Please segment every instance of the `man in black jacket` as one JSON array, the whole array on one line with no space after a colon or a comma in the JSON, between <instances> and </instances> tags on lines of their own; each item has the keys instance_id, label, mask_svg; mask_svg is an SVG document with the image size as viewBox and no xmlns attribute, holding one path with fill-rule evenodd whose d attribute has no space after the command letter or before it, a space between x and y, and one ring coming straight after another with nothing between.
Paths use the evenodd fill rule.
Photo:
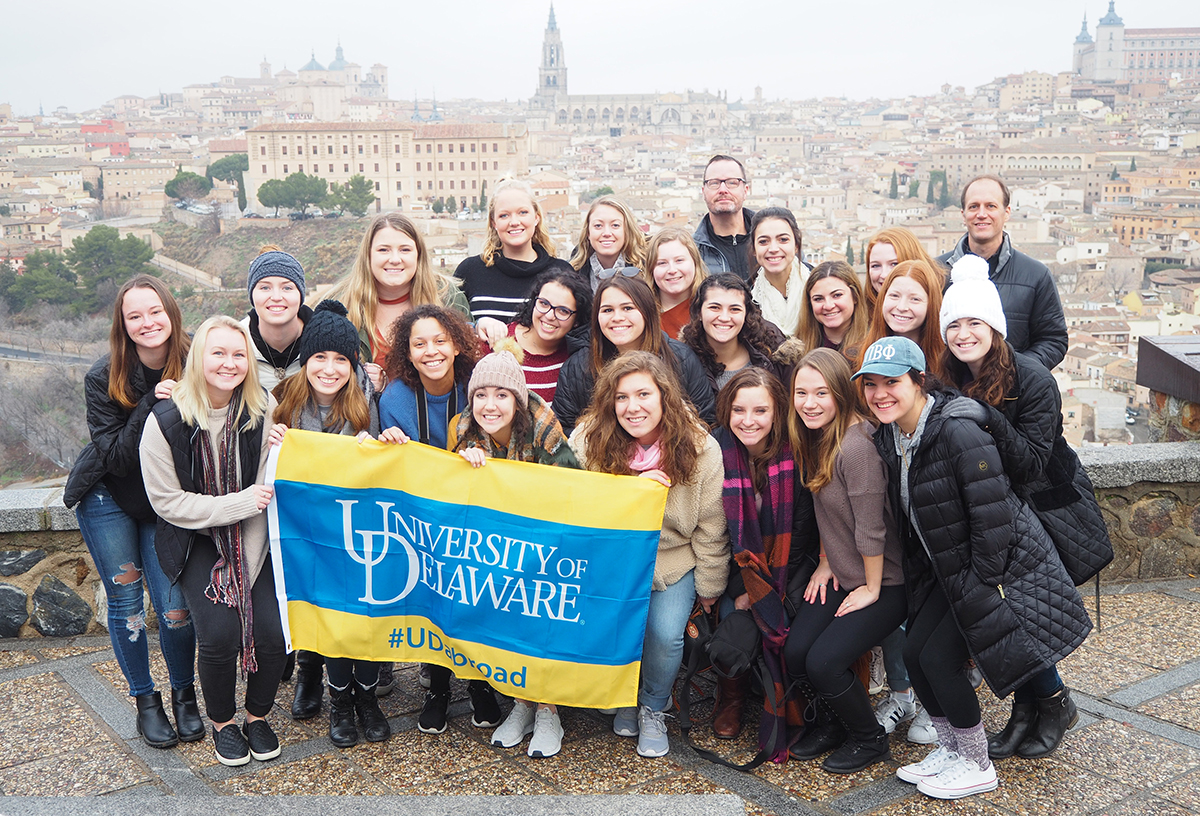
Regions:
<instances>
[{"instance_id":1,"label":"man in black jacket","mask_svg":"<svg viewBox=\"0 0 1200 816\"><path fill-rule=\"evenodd\" d=\"M717 155L710 159L705 171L702 191L709 212L702 220L693 235L709 274L714 275L724 272L732 272L747 281L749 277L748 247L750 224L754 213L742 206L750 191L750 183L743 163L731 156Z\"/></svg>"},{"instance_id":2,"label":"man in black jacket","mask_svg":"<svg viewBox=\"0 0 1200 816\"><path fill-rule=\"evenodd\" d=\"M1009 189L997 175L982 175L972 180L964 187L961 198L962 213L967 232L952 251L937 258L948 267L968 252L988 260L990 278L998 289L1008 326L1008 340L1017 351L1028 353L1051 370L1063 360L1068 346L1067 328L1057 289L1046 266L1013 248L1004 227L1011 213Z\"/></svg>"}]
</instances>

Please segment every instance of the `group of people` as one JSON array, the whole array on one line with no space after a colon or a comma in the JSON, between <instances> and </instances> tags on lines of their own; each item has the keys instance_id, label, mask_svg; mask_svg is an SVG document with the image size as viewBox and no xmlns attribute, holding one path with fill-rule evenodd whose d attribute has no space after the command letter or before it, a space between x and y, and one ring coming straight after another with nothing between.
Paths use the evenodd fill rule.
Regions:
<instances>
[{"instance_id":1,"label":"group of people","mask_svg":"<svg viewBox=\"0 0 1200 816\"><path fill-rule=\"evenodd\" d=\"M996 787L995 758L1043 756L1056 748L1077 713L1054 665L1087 637L1091 621L1034 507L1053 459L1063 457L1059 393L1048 370L1066 351L1066 329L1048 271L1013 248L1004 232L1009 193L1000 178L982 176L962 191L966 236L951 254L934 260L908 229L885 228L869 244L865 282L844 261L804 264L800 228L786 208L744 209L751 182L737 158L716 155L704 170L703 193L709 212L694 232L667 228L646 240L629 206L613 195L592 202L570 262L559 259L531 187L520 181L501 182L492 194L483 251L460 264L453 278L435 271L417 225L401 213L380 214L369 223L352 270L314 309L307 306L304 270L292 255L270 246L249 265L247 318L209 317L189 337L171 292L156 277L135 276L116 295L109 353L86 376L90 441L71 473L66 494L106 587L111 641L136 703L138 732L156 748L205 738L194 686L195 665L219 761L230 766L279 756L279 742L266 718L292 657L286 654L268 558L266 456L291 428L443 447L477 468L496 458L654 479L668 489L649 602L637 706L609 711L616 734L636 738L640 756L668 753L666 723L692 609L750 612L759 629L768 696L758 740L774 761L824 759L825 770L848 774L890 757L888 735L908 721L908 739L936 746L927 757L896 772L930 796L953 799ZM395 685L391 665L300 652L292 716L315 717L328 690L331 741L340 748L391 736L377 699ZM492 743L543 758L559 753L564 733L555 705L518 698L507 712L485 680L469 681L473 726L494 729ZM418 674L427 691L417 728L433 735L446 730L452 669L428 664ZM713 730L720 739L737 737L752 682L745 676L719 679ZM149 586L172 691L173 725L150 676L142 586ZM1014 695L1012 718L1001 734L985 735L971 672L975 666L998 696ZM890 692L874 710L858 666L882 645ZM238 668L246 680L243 724L235 723Z\"/></svg>"}]
</instances>

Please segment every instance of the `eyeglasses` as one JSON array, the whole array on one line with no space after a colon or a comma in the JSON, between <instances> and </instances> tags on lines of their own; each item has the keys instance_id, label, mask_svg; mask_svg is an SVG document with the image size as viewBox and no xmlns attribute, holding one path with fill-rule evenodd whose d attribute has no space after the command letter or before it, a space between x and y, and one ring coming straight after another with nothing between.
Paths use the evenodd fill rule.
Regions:
<instances>
[{"instance_id":1,"label":"eyeglasses","mask_svg":"<svg viewBox=\"0 0 1200 816\"><path fill-rule=\"evenodd\" d=\"M723 183L731 191L741 189L746 182L743 178L729 178L727 179L707 179L703 181L703 186L710 191L717 191Z\"/></svg>"},{"instance_id":2,"label":"eyeglasses","mask_svg":"<svg viewBox=\"0 0 1200 816\"><path fill-rule=\"evenodd\" d=\"M576 314L576 310L570 309L564 306L556 306L552 304L546 299L539 297L535 299L535 309L540 314L544 314L552 312L557 319L564 321Z\"/></svg>"}]
</instances>

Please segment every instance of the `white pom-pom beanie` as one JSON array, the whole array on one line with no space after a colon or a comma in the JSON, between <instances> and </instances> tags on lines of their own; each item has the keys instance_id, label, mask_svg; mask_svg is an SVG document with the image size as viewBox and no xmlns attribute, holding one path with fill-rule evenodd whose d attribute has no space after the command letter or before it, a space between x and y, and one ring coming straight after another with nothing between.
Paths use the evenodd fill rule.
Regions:
<instances>
[{"instance_id":1,"label":"white pom-pom beanie","mask_svg":"<svg viewBox=\"0 0 1200 816\"><path fill-rule=\"evenodd\" d=\"M947 327L950 323L963 318L975 318L983 321L992 327L1003 337L1007 337L1007 323L998 291L989 278L989 263L978 255L966 254L953 265L950 276L951 284L944 294L940 315L940 323L943 341L947 335Z\"/></svg>"}]
</instances>

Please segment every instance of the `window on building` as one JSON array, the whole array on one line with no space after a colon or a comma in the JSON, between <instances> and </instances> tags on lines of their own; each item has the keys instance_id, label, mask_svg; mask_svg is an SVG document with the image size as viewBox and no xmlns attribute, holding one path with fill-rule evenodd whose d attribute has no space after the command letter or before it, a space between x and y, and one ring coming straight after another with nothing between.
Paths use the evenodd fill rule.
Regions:
<instances>
[{"instance_id":1,"label":"window on building","mask_svg":"<svg viewBox=\"0 0 1200 816\"><path fill-rule=\"evenodd\" d=\"M472 143L470 147L472 153L476 152L476 144Z\"/></svg>"},{"instance_id":2,"label":"window on building","mask_svg":"<svg viewBox=\"0 0 1200 816\"><path fill-rule=\"evenodd\" d=\"M286 174L288 173L288 165L284 163L283 168L283 173Z\"/></svg>"},{"instance_id":3,"label":"window on building","mask_svg":"<svg viewBox=\"0 0 1200 816\"><path fill-rule=\"evenodd\" d=\"M377 192L381 190L380 182L376 181L374 184L374 188Z\"/></svg>"},{"instance_id":4,"label":"window on building","mask_svg":"<svg viewBox=\"0 0 1200 816\"><path fill-rule=\"evenodd\" d=\"M438 144L437 146L438 150L437 149L438 154L443 152L443 144Z\"/></svg>"},{"instance_id":5,"label":"window on building","mask_svg":"<svg viewBox=\"0 0 1200 816\"><path fill-rule=\"evenodd\" d=\"M396 185L396 190L399 191L401 190L401 182L397 180Z\"/></svg>"},{"instance_id":6,"label":"window on building","mask_svg":"<svg viewBox=\"0 0 1200 816\"><path fill-rule=\"evenodd\" d=\"M453 144L449 144L449 148L448 152L453 153L454 151L454 146Z\"/></svg>"},{"instance_id":7,"label":"window on building","mask_svg":"<svg viewBox=\"0 0 1200 816\"><path fill-rule=\"evenodd\" d=\"M421 152L421 146L419 143L415 145L415 153L420 154Z\"/></svg>"},{"instance_id":8,"label":"window on building","mask_svg":"<svg viewBox=\"0 0 1200 816\"><path fill-rule=\"evenodd\" d=\"M443 171L444 163L442 162L438 162L438 168L439 172Z\"/></svg>"},{"instance_id":9,"label":"window on building","mask_svg":"<svg viewBox=\"0 0 1200 816\"><path fill-rule=\"evenodd\" d=\"M343 145L343 155L348 155L348 145Z\"/></svg>"},{"instance_id":10,"label":"window on building","mask_svg":"<svg viewBox=\"0 0 1200 816\"><path fill-rule=\"evenodd\" d=\"M481 148L481 152L487 152L487 147L486 143L482 143L480 146Z\"/></svg>"},{"instance_id":11,"label":"window on building","mask_svg":"<svg viewBox=\"0 0 1200 816\"><path fill-rule=\"evenodd\" d=\"M378 153L379 155L379 145L374 143L373 148L373 153L377 155Z\"/></svg>"},{"instance_id":12,"label":"window on building","mask_svg":"<svg viewBox=\"0 0 1200 816\"><path fill-rule=\"evenodd\" d=\"M421 180L416 182L417 187L417 191L422 189L422 184Z\"/></svg>"},{"instance_id":13,"label":"window on building","mask_svg":"<svg viewBox=\"0 0 1200 816\"><path fill-rule=\"evenodd\" d=\"M358 147L357 151L359 155L363 155L364 153L364 145L359 144Z\"/></svg>"},{"instance_id":14,"label":"window on building","mask_svg":"<svg viewBox=\"0 0 1200 816\"><path fill-rule=\"evenodd\" d=\"M261 145L260 150L260 155L265 156L266 154L266 147Z\"/></svg>"},{"instance_id":15,"label":"window on building","mask_svg":"<svg viewBox=\"0 0 1200 816\"><path fill-rule=\"evenodd\" d=\"M397 162L395 165L395 169L397 173L401 171L401 163Z\"/></svg>"},{"instance_id":16,"label":"window on building","mask_svg":"<svg viewBox=\"0 0 1200 816\"><path fill-rule=\"evenodd\" d=\"M327 148L327 154L332 156L334 152L333 145L328 145Z\"/></svg>"},{"instance_id":17,"label":"window on building","mask_svg":"<svg viewBox=\"0 0 1200 816\"><path fill-rule=\"evenodd\" d=\"M427 162L426 165L426 171L431 173L432 169L432 162Z\"/></svg>"},{"instance_id":18,"label":"window on building","mask_svg":"<svg viewBox=\"0 0 1200 816\"><path fill-rule=\"evenodd\" d=\"M348 173L350 165L348 164L344 164L343 167L343 172Z\"/></svg>"},{"instance_id":19,"label":"window on building","mask_svg":"<svg viewBox=\"0 0 1200 816\"><path fill-rule=\"evenodd\" d=\"M477 180L472 180L471 184L471 188L473 189L477 189Z\"/></svg>"},{"instance_id":20,"label":"window on building","mask_svg":"<svg viewBox=\"0 0 1200 816\"><path fill-rule=\"evenodd\" d=\"M365 171L364 170L364 166L361 162L358 166L358 170L360 173Z\"/></svg>"},{"instance_id":21,"label":"window on building","mask_svg":"<svg viewBox=\"0 0 1200 816\"><path fill-rule=\"evenodd\" d=\"M394 144L394 153L399 154L401 151L401 147L399 143Z\"/></svg>"},{"instance_id":22,"label":"window on building","mask_svg":"<svg viewBox=\"0 0 1200 816\"><path fill-rule=\"evenodd\" d=\"M312 149L312 154L314 155L318 154L318 146L313 144Z\"/></svg>"},{"instance_id":23,"label":"window on building","mask_svg":"<svg viewBox=\"0 0 1200 816\"><path fill-rule=\"evenodd\" d=\"M267 173L267 165L262 165L262 173L265 174Z\"/></svg>"},{"instance_id":24,"label":"window on building","mask_svg":"<svg viewBox=\"0 0 1200 816\"><path fill-rule=\"evenodd\" d=\"M288 149L287 145L283 145L281 151L283 155L287 155L288 151Z\"/></svg>"},{"instance_id":25,"label":"window on building","mask_svg":"<svg viewBox=\"0 0 1200 816\"><path fill-rule=\"evenodd\" d=\"M492 152L494 153L499 152L498 149L498 143L493 143L492 146Z\"/></svg>"},{"instance_id":26,"label":"window on building","mask_svg":"<svg viewBox=\"0 0 1200 816\"><path fill-rule=\"evenodd\" d=\"M476 162L472 162L471 165L471 170L474 171L476 170Z\"/></svg>"},{"instance_id":27,"label":"window on building","mask_svg":"<svg viewBox=\"0 0 1200 816\"><path fill-rule=\"evenodd\" d=\"M328 168L328 172L333 173L334 171L334 165L329 163Z\"/></svg>"},{"instance_id":28,"label":"window on building","mask_svg":"<svg viewBox=\"0 0 1200 816\"><path fill-rule=\"evenodd\" d=\"M493 161L493 170L498 170L498 162Z\"/></svg>"},{"instance_id":29,"label":"window on building","mask_svg":"<svg viewBox=\"0 0 1200 816\"><path fill-rule=\"evenodd\" d=\"M438 184L438 188L440 189L444 189L444 181L439 181Z\"/></svg>"},{"instance_id":30,"label":"window on building","mask_svg":"<svg viewBox=\"0 0 1200 816\"><path fill-rule=\"evenodd\" d=\"M460 171L465 171L465 166L466 168L465 162L460 162Z\"/></svg>"},{"instance_id":31,"label":"window on building","mask_svg":"<svg viewBox=\"0 0 1200 816\"><path fill-rule=\"evenodd\" d=\"M461 153L465 153L465 145L461 143L460 142L459 148L459 152Z\"/></svg>"},{"instance_id":32,"label":"window on building","mask_svg":"<svg viewBox=\"0 0 1200 816\"><path fill-rule=\"evenodd\" d=\"M379 163L375 163L374 166L374 172L378 173L380 167Z\"/></svg>"}]
</instances>

